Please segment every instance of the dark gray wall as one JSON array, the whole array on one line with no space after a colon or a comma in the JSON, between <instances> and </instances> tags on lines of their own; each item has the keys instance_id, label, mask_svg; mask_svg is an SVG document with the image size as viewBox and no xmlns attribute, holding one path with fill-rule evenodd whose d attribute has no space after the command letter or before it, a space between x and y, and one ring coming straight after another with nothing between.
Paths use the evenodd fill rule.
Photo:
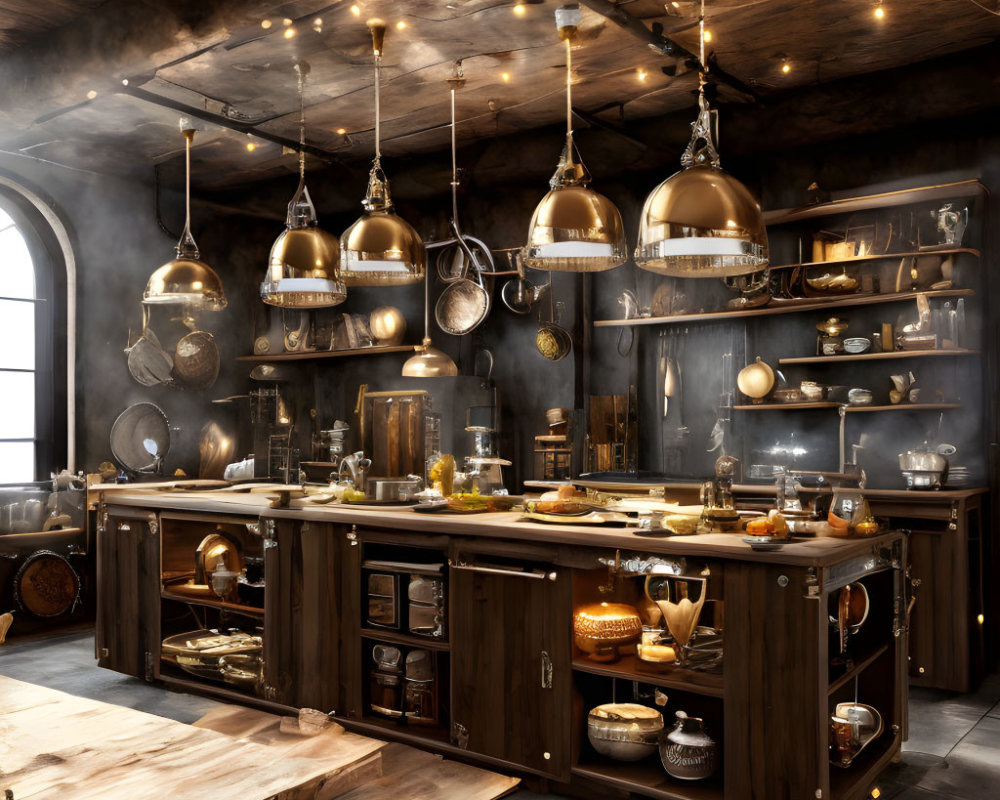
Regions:
<instances>
[{"instance_id":1,"label":"dark gray wall","mask_svg":"<svg viewBox=\"0 0 1000 800\"><path fill-rule=\"evenodd\" d=\"M140 326L139 299L149 273L172 255L173 239L157 227L154 186L7 156L0 166L46 195L71 231L78 261L78 461L89 470L110 455L107 438L113 420L129 403L146 400L160 404L176 428L168 468L197 472L199 429L210 419L244 435L238 454L248 452L246 403L214 404L210 400L246 392L250 365L234 358L250 352L254 334L272 313L258 301L258 283L295 179L255 186L240 195L209 198L213 205L195 207L194 232L206 260L222 275L230 308L199 321L219 339L223 368L216 386L204 393L141 387L129 376L123 351L129 331ZM707 452L721 391L747 359L810 352L816 320L808 313L745 324L702 324L670 329L640 328L620 339L618 328L590 328L583 312L586 296L591 319L620 317L619 295L630 288L645 302L659 281L630 265L586 279L573 275L556 275L555 297L566 305L563 322L574 334L574 355L556 364L546 360L533 348L537 318L514 316L499 303L499 280L489 321L474 334L458 339L431 327L435 344L455 357L464 376L472 376L476 349L488 346L497 357L494 373L504 411L501 453L517 462L516 480L532 477L532 436L545 432L544 409L560 406L582 409L586 394L623 393L631 382L640 389L640 468L682 476L706 477L717 454ZM750 185L768 208L799 204L812 179L834 191L881 183L915 185L945 177L981 175L986 185L998 186L1000 134L993 116L985 116L927 123L815 145L770 149L770 139L733 141L731 158L722 146L723 165ZM461 204L464 227L496 249L520 245L561 146L561 133L554 128L480 143L459 152L459 163L466 167ZM620 207L633 245L642 199L671 172L684 141L686 122L673 117L662 123L663 138L652 147L600 129L582 130L578 141L599 189ZM304 450L312 425L351 418L359 383L375 391L412 385L398 375L404 356L383 356L304 363L294 368L288 391L295 399ZM810 452L801 466L830 469L836 465L836 415L814 411L803 414L734 416L726 437L729 450L751 464L765 448L795 440ZM428 241L444 237L449 206L447 153L387 164L399 210ZM978 326L990 354L984 380L973 363L962 374L964 411L946 416L944 438L952 440L979 477L985 477L986 442L996 440L995 424L981 412L995 382L996 322L992 316ZM847 434L854 442L864 432L882 485L898 483L892 463L895 452L918 443L936 426L937 416L874 416ZM338 234L357 216L367 168L363 163L314 172L309 180L324 228ZM464 406L483 402L478 380L427 382L437 408L451 424L451 446L459 455L469 447L464 428ZM356 291L339 311L363 312L383 303L401 307L409 324L408 342L422 335L422 289L417 287ZM683 394L663 423L658 366L665 347L681 365ZM824 367L822 375L789 374L887 391L886 369L850 371ZM717 282L677 283L696 308L728 296ZM174 190L161 196L166 226L176 231L182 226L181 198ZM171 344L183 332L165 310L155 310L152 326ZM994 291L988 277L997 260L991 254L982 264L983 292L971 306L984 310ZM273 219L244 216L239 211L251 198L256 209L274 207ZM861 312L851 315L852 331L865 332L878 320ZM969 236L986 244L998 212L990 209L992 224L971 228ZM788 104L762 111L778 127L795 106ZM729 375L723 373L723 354L733 353ZM638 127L648 134L654 124L646 120ZM548 277L535 273L530 279L542 284ZM690 435L677 435L681 421ZM442 287L434 283L432 302Z\"/></svg>"},{"instance_id":2,"label":"dark gray wall","mask_svg":"<svg viewBox=\"0 0 1000 800\"><path fill-rule=\"evenodd\" d=\"M242 346L246 303L232 297L229 310L198 318L218 338L224 366L217 385L207 392L185 392L167 387L142 387L129 375L125 350L130 329L135 338L141 328L141 296L150 273L173 256L174 240L157 227L153 186L29 159L5 155L0 158L0 170L44 198L66 226L75 253L77 273L77 365L76 369L77 467L90 470L111 457L109 435L113 421L129 404L145 401L161 406L174 429L168 468L182 467L190 473L197 468L197 445L201 425L212 407L210 400L242 388L242 382L233 383L233 358ZM172 346L184 331L165 309L155 309L150 323L165 346ZM182 198L169 191L163 196L165 222L176 231L184 224ZM237 284L227 253L203 249L203 256L218 270L226 286ZM197 239L203 233L197 219L193 228ZM64 328L65 317L57 323Z\"/></svg>"}]
</instances>

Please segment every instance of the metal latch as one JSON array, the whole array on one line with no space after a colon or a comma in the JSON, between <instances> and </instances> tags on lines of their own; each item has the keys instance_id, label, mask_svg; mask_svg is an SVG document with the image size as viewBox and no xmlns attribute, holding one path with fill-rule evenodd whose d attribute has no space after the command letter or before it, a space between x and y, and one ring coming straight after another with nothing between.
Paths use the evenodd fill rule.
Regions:
<instances>
[{"instance_id":1,"label":"metal latch","mask_svg":"<svg viewBox=\"0 0 1000 800\"><path fill-rule=\"evenodd\" d=\"M541 689L552 689L553 683L553 662L547 651L542 650L541 653Z\"/></svg>"}]
</instances>

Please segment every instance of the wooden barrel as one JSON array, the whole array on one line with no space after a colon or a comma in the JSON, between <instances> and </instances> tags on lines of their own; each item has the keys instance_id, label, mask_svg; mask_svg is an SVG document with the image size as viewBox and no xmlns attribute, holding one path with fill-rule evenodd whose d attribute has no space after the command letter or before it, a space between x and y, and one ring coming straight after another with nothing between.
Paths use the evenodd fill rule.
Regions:
<instances>
[{"instance_id":1,"label":"wooden barrel","mask_svg":"<svg viewBox=\"0 0 1000 800\"><path fill-rule=\"evenodd\" d=\"M20 567L14 579L14 593L16 602L21 609L38 617L48 618L70 613L75 607L79 597L81 583L79 576L67 560L53 551L41 550L30 555Z\"/></svg>"}]
</instances>

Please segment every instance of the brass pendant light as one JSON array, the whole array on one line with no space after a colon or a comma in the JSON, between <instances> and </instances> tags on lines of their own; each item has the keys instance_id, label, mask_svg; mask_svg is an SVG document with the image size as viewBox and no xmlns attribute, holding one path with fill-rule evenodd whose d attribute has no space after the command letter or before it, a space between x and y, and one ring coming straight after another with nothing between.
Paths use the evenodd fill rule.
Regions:
<instances>
[{"instance_id":1,"label":"brass pendant light","mask_svg":"<svg viewBox=\"0 0 1000 800\"><path fill-rule=\"evenodd\" d=\"M370 173L367 193L363 203L365 213L343 233L340 240L341 256L340 277L347 287L364 286L393 286L417 283L424 277L426 256L423 242L413 227L395 214L389 192L389 182L381 168L380 157L380 79L385 31L385 22L380 19L371 19L367 23L372 35L375 66L375 155Z\"/></svg>"},{"instance_id":2,"label":"brass pendant light","mask_svg":"<svg viewBox=\"0 0 1000 800\"><path fill-rule=\"evenodd\" d=\"M190 153L195 131L187 117L180 120L181 131L186 140L186 159L185 163L186 179L186 216L183 232L175 248L176 258L160 266L150 277L143 295L143 302L149 304L184 305L193 310L220 310L226 307L227 302L220 279L211 267L200 259L200 252L190 231Z\"/></svg>"},{"instance_id":3,"label":"brass pendant light","mask_svg":"<svg viewBox=\"0 0 1000 800\"><path fill-rule=\"evenodd\" d=\"M556 22L560 37L565 42L566 60L567 140L556 171L550 181L550 190L536 208L530 224L527 244L523 254L524 263L533 268L552 271L588 272L604 271L621 265L627 260L627 247L621 215L613 203L607 198L588 187L591 177L585 166L575 158L572 123L571 48L581 17L580 7L573 5L555 9Z\"/></svg>"},{"instance_id":4,"label":"brass pendant light","mask_svg":"<svg viewBox=\"0 0 1000 800\"><path fill-rule=\"evenodd\" d=\"M429 274L425 274L424 280L425 286L425 330L422 342L416 349L416 353L404 362L401 373L403 377L423 378L446 377L457 376L458 372L457 365L447 354L433 347L429 327L430 308L429 293Z\"/></svg>"},{"instance_id":5,"label":"brass pendant light","mask_svg":"<svg viewBox=\"0 0 1000 800\"><path fill-rule=\"evenodd\" d=\"M403 377L427 378L456 376L458 372L456 364L447 354L433 347L429 332L429 321L430 311L429 292L430 274L428 270L425 274L425 331L423 340L416 353L405 362L401 373ZM452 189L453 216L452 221L457 238L461 241L461 233L457 225L457 185L455 99L456 87L465 82L458 67L454 78L449 81L451 85L450 93L451 107Z\"/></svg>"},{"instance_id":6,"label":"brass pendant light","mask_svg":"<svg viewBox=\"0 0 1000 800\"><path fill-rule=\"evenodd\" d=\"M769 258L767 236L759 204L741 182L721 170L720 160L713 141L711 112L704 91L706 72L704 45L704 0L702 1L699 29L700 41L699 116L692 126L692 137L681 158L682 169L655 188L646 199L641 216L635 260L638 267L664 275L682 277L726 277L753 273L767 266Z\"/></svg>"},{"instance_id":7,"label":"brass pendant light","mask_svg":"<svg viewBox=\"0 0 1000 800\"><path fill-rule=\"evenodd\" d=\"M304 82L309 69L307 62L295 63L300 103L299 135L299 181L297 189L288 207L285 231L279 235L271 248L268 269L260 290L262 300L269 305L302 309L327 307L341 304L346 298L346 288L339 278L340 249L337 237L319 228L315 210L305 183L305 151Z\"/></svg>"}]
</instances>

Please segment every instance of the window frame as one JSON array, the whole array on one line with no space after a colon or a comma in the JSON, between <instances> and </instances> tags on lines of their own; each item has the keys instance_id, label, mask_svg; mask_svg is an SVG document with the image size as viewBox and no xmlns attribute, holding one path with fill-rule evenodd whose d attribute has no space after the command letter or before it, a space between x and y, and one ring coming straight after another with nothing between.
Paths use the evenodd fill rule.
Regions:
<instances>
[{"instance_id":1,"label":"window frame","mask_svg":"<svg viewBox=\"0 0 1000 800\"><path fill-rule=\"evenodd\" d=\"M33 301L35 309L35 452L33 481L44 480L61 469L75 470L75 348L76 344L75 261L67 229L55 211L54 203L0 172L0 205L11 218L23 237L33 264L35 279L35 296Z\"/></svg>"}]
</instances>

